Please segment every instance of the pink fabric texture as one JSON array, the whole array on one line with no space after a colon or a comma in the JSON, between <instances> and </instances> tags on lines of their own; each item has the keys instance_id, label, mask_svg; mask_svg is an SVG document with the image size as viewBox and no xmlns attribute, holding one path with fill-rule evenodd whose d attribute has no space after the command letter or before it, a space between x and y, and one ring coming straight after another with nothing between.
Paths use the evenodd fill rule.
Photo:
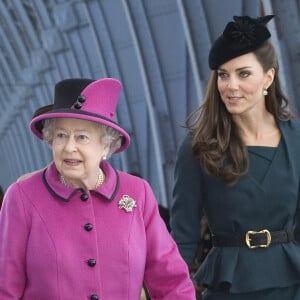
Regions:
<instances>
[{"instance_id":1,"label":"pink fabric texture","mask_svg":"<svg viewBox=\"0 0 300 300\"><path fill-rule=\"evenodd\" d=\"M84 191L63 186L58 180L57 171L53 163L45 172L39 172L24 180L11 185L6 194L0 216L0 300L19 299L26 300L41 299L45 300L90 299L91 295L98 295L99 299L112 300L139 300L143 282L145 282L153 300L195 300L194 288L189 276L187 266L181 257L176 246L159 214L157 203L149 184L142 179L113 169L106 161L101 166L106 175L106 182L95 191ZM136 206L129 212L119 206L119 202L125 195L136 202ZM94 260L95 266L89 266L90 259ZM91 230L86 229L87 224L92 226ZM88 198L84 200L83 194L86 194Z\"/></svg>"}]
</instances>

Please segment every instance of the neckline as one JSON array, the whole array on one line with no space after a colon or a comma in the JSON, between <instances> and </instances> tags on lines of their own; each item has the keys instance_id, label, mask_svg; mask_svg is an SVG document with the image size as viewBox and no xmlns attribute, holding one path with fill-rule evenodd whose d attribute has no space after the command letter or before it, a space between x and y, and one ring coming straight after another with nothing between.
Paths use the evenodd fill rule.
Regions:
<instances>
[{"instance_id":1,"label":"neckline","mask_svg":"<svg viewBox=\"0 0 300 300\"><path fill-rule=\"evenodd\" d=\"M275 146L264 146L256 145L253 145L249 146L245 146L250 149L252 148L253 149L255 148L260 149L264 148L262 149L276 149L280 146L279 145Z\"/></svg>"}]
</instances>

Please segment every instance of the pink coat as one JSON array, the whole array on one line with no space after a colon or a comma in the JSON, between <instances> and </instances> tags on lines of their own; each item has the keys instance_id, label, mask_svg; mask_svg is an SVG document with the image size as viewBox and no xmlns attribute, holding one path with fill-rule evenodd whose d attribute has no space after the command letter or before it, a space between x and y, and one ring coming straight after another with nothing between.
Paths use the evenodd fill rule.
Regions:
<instances>
[{"instance_id":1,"label":"pink coat","mask_svg":"<svg viewBox=\"0 0 300 300\"><path fill-rule=\"evenodd\" d=\"M187 267L158 212L157 202L148 183L142 179L113 169L106 161L102 166L106 176L106 182L95 191L84 191L63 186L58 180L57 171L53 163L46 171L37 173L26 179L11 185L6 194L0 216L0 299L45 300L82 300L86 299L113 300L139 300L143 281L145 282L153 299L169 300L195 300L194 288L189 276ZM129 212L119 206L119 201L126 196L136 201L136 206Z\"/></svg>"}]
</instances>

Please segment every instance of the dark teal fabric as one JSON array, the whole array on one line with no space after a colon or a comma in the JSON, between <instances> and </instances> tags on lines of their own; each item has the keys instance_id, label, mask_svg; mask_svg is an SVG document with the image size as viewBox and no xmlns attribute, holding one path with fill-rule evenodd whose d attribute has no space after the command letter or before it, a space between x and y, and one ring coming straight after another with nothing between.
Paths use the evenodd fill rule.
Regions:
<instances>
[{"instance_id":1,"label":"dark teal fabric","mask_svg":"<svg viewBox=\"0 0 300 300\"><path fill-rule=\"evenodd\" d=\"M269 168L275 154L277 150L277 147L258 147L250 146L252 147L248 147L248 153L250 162L251 162L249 166L249 174L254 178L261 184L267 174Z\"/></svg>"},{"instance_id":2,"label":"dark teal fabric","mask_svg":"<svg viewBox=\"0 0 300 300\"><path fill-rule=\"evenodd\" d=\"M251 292L246 294L232 294L228 292L213 291L207 290L203 293L202 300L300 300L300 286L298 285L289 287L283 288L276 288L259 291L255 292Z\"/></svg>"},{"instance_id":3,"label":"dark teal fabric","mask_svg":"<svg viewBox=\"0 0 300 300\"><path fill-rule=\"evenodd\" d=\"M293 228L300 232L298 224L299 187L300 181L300 122L296 119L288 121L279 121L278 123L281 133L281 138L279 146L273 149L261 148L249 149L250 168L248 174L242 177L237 184L231 187L226 186L222 180L214 178L203 173L198 162L193 158L191 150L191 135L187 136L179 150L175 170L174 203L171 209L171 222L172 234L185 261L190 265L194 255L200 235L200 220L204 212L208 218L210 229L213 234L222 234L243 233L249 230L257 230L267 229L271 231ZM252 250L245 247L217 247L212 248L203 264L195 275L195 280L210 287L227 289L232 293L248 293L254 291L290 286L300 283L300 245L297 241L286 244L275 244L266 249L261 248Z\"/></svg>"}]
</instances>

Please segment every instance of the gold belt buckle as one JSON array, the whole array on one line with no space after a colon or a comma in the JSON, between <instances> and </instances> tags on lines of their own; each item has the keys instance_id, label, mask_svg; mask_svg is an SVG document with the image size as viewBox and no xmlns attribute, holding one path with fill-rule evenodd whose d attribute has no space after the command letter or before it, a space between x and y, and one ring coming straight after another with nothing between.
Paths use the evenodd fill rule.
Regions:
<instances>
[{"instance_id":1,"label":"gold belt buckle","mask_svg":"<svg viewBox=\"0 0 300 300\"><path fill-rule=\"evenodd\" d=\"M263 248L268 248L271 243L271 236L270 232L266 229L264 229L260 231L247 231L246 235L245 236L245 241L248 248L252 249L260 247ZM265 233L267 239L266 244L256 245L251 245L251 240L250 235L260 234L261 233Z\"/></svg>"}]
</instances>

